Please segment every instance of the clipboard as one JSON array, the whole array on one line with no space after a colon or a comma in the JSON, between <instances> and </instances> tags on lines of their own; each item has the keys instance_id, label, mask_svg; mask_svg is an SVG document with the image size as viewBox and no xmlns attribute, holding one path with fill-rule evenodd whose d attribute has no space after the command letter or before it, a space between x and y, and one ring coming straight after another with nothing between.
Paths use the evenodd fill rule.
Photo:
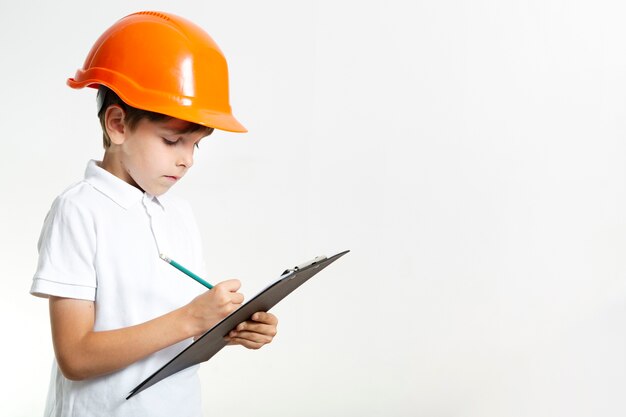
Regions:
<instances>
[{"instance_id":1,"label":"clipboard","mask_svg":"<svg viewBox=\"0 0 626 417\"><path fill-rule=\"evenodd\" d=\"M278 279L209 330L167 363L135 387L126 398L127 400L169 376L194 365L207 361L222 349L227 343L224 338L240 323L249 319L255 313L259 311L268 311L284 298L305 282L338 259L350 251L346 250L330 257L320 256L310 261L284 271Z\"/></svg>"}]
</instances>

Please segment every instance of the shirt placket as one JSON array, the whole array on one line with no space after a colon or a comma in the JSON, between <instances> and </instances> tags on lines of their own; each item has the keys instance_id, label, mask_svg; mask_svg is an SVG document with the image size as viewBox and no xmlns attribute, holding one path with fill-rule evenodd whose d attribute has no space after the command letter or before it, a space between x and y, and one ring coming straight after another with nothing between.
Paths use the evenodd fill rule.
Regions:
<instances>
[{"instance_id":1,"label":"shirt placket","mask_svg":"<svg viewBox=\"0 0 626 417\"><path fill-rule=\"evenodd\" d=\"M158 254L168 254L167 249L168 251L165 229L163 208L155 201L154 197L147 194L144 194L142 202L149 220L150 227Z\"/></svg>"}]
</instances>

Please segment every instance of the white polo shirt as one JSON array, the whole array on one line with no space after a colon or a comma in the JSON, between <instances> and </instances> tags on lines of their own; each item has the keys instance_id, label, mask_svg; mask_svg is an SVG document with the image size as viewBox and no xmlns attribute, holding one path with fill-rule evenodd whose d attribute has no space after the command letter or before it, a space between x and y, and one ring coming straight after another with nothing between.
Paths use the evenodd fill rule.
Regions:
<instances>
[{"instance_id":1,"label":"white polo shirt","mask_svg":"<svg viewBox=\"0 0 626 417\"><path fill-rule=\"evenodd\" d=\"M33 295L46 297L50 295L94 301L96 312L94 330L101 331L122 328L145 322L185 305L206 289L159 258L159 253L163 253L200 275L205 275L200 238L191 209L185 202L166 195L157 198L142 192L99 167L97 161L89 161L84 180L70 187L55 200L45 220L39 242L39 261L31 289ZM166 363L192 341L188 340L166 348L115 373L83 381L72 381L64 378L54 360L45 416L86 417L92 416L123 417L156 416L201 417L200 389L196 365L158 383L129 400L124 399L134 387Z\"/></svg>"}]
</instances>

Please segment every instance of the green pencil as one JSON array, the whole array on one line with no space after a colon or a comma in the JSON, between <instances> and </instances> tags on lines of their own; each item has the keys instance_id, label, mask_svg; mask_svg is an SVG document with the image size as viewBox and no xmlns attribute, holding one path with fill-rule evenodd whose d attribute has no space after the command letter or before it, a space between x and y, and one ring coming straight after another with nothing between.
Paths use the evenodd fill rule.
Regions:
<instances>
[{"instance_id":1,"label":"green pencil","mask_svg":"<svg viewBox=\"0 0 626 417\"><path fill-rule=\"evenodd\" d=\"M160 254L160 258L171 265L185 274L195 280L209 289L211 289L214 287L211 284L192 272L175 261L169 258L163 254Z\"/></svg>"}]
</instances>

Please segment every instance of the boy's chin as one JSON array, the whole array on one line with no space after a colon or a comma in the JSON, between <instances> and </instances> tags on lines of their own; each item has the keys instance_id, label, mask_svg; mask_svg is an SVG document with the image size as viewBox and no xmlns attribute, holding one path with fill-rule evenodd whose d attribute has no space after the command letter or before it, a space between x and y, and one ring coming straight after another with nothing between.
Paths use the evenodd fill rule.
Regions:
<instances>
[{"instance_id":1,"label":"boy's chin","mask_svg":"<svg viewBox=\"0 0 626 417\"><path fill-rule=\"evenodd\" d=\"M170 187L171 189L173 185L172 183L171 185L163 186L141 187L142 186L137 187L142 191L152 196L157 197L158 197L164 194L169 191Z\"/></svg>"},{"instance_id":2,"label":"boy's chin","mask_svg":"<svg viewBox=\"0 0 626 417\"><path fill-rule=\"evenodd\" d=\"M147 193L155 197L159 197L163 195L168 192L171 187L166 188L168 189L160 189L153 191L155 192L149 192Z\"/></svg>"}]
</instances>

